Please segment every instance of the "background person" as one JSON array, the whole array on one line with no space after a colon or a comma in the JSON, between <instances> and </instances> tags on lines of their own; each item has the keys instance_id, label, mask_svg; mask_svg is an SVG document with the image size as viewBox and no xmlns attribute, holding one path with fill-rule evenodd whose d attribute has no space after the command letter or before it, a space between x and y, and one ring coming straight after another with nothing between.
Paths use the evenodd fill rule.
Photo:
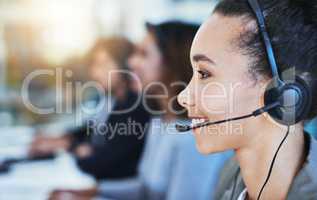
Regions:
<instances>
[{"instance_id":1,"label":"background person","mask_svg":"<svg viewBox=\"0 0 317 200\"><path fill-rule=\"evenodd\" d=\"M104 97L104 108L91 119L87 120L82 127L73 130L61 137L53 138L41 135L35 138L31 146L30 155L36 156L54 153L62 149L72 151L77 161L78 166L84 171L92 175L97 179L111 179L127 177L135 175L137 166L142 152L145 138L146 127L151 115L146 111L139 100L139 95L130 89L130 82L131 77L125 73L110 73L116 70L121 70L125 72L130 72L126 61L133 51L133 45L126 39L119 37L102 39L97 42L90 53L90 60L89 71L92 79L98 82L104 89L106 95L111 95ZM124 134L119 134L118 124L125 125ZM129 128L130 123L134 123L138 125L135 129ZM129 110L130 111L119 114L119 111ZM114 111L118 113L112 113Z\"/></svg>"}]
</instances>

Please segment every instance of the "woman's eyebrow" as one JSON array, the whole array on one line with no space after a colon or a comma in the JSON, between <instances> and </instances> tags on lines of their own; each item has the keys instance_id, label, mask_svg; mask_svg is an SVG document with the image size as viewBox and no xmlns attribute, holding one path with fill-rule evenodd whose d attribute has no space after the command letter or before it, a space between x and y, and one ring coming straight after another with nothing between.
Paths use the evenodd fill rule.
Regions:
<instances>
[{"instance_id":1,"label":"woman's eyebrow","mask_svg":"<svg viewBox=\"0 0 317 200\"><path fill-rule=\"evenodd\" d=\"M211 59L205 55L203 54L197 54L193 56L193 60L194 62L198 62L203 61L208 62L214 65L215 65L215 62Z\"/></svg>"}]
</instances>

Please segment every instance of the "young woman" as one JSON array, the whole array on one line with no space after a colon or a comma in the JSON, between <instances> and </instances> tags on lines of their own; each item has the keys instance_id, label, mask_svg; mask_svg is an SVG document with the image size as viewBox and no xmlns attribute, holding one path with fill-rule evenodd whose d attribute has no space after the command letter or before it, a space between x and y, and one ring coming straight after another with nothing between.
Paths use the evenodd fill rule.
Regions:
<instances>
[{"instance_id":1,"label":"young woman","mask_svg":"<svg viewBox=\"0 0 317 200\"><path fill-rule=\"evenodd\" d=\"M194 130L197 146L200 152L207 154L224 151L231 149L235 150L235 159L230 162L224 170L215 199L219 200L256 199L274 200L291 199L317 199L317 175L315 171L317 166L317 142L303 131L304 122L316 115L317 97L315 84L317 76L317 1L313 0L300 1L294 0L259 0L276 57L280 74L283 75L289 71L300 77L304 81L310 84L308 88L311 95L313 104L307 108L310 112L299 121L289 127L274 119L268 114L220 124L198 128ZM180 94L178 99L181 104L186 107L194 125L206 121L215 121L247 115L264 106L264 93L272 78L271 69L266 51L255 13L247 0L222 0L218 5L213 13L200 28L192 44L191 57L193 72L192 80L186 89ZM278 152L275 162L273 156ZM291 95L285 100L295 97Z\"/></svg>"}]
</instances>

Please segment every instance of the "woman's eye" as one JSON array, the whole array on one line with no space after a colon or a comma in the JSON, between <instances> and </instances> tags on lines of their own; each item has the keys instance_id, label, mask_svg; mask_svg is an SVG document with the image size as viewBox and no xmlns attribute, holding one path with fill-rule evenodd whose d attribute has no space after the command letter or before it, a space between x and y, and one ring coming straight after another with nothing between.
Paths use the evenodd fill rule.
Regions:
<instances>
[{"instance_id":1,"label":"woman's eye","mask_svg":"<svg viewBox=\"0 0 317 200\"><path fill-rule=\"evenodd\" d=\"M206 79L210 77L211 77L211 73L207 72L208 71L199 70L197 71L199 75L199 79Z\"/></svg>"}]
</instances>

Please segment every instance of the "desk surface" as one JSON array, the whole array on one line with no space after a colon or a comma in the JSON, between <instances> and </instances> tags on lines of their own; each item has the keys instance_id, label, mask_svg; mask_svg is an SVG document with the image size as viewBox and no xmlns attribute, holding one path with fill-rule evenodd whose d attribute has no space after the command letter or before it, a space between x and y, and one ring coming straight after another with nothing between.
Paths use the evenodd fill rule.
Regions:
<instances>
[{"instance_id":1,"label":"desk surface","mask_svg":"<svg viewBox=\"0 0 317 200\"><path fill-rule=\"evenodd\" d=\"M58 157L53 160L45 161L39 161L28 163L15 164L9 173L0 175L0 199L21 200L45 200L50 192L57 189L87 189L95 186L95 181L92 177L81 172L78 168L73 158L68 153L61 153Z\"/></svg>"},{"instance_id":2,"label":"desk surface","mask_svg":"<svg viewBox=\"0 0 317 200\"><path fill-rule=\"evenodd\" d=\"M87 189L95 186L96 182L92 177L80 171L73 157L69 154L65 152L61 152L55 159L49 160L15 164L8 173L0 174L0 199L21 200L46 200L50 192L57 189ZM0 144L0 159L24 157L26 153L32 137L32 129L19 127L21 128L7 129L0 129L0 133L2 137Z\"/></svg>"}]
</instances>

